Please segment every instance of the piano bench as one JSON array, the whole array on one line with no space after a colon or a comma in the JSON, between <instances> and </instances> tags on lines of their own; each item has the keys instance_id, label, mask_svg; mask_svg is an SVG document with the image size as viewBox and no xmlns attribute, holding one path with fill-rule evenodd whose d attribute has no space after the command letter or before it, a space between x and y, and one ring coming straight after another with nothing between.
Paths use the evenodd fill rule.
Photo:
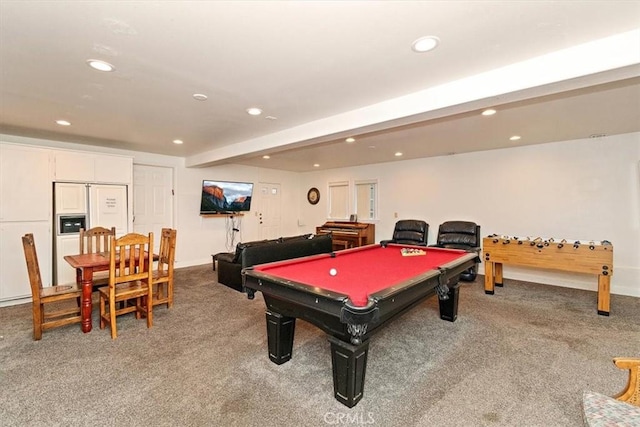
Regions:
<instances>
[{"instance_id":1,"label":"piano bench","mask_svg":"<svg viewBox=\"0 0 640 427\"><path fill-rule=\"evenodd\" d=\"M333 246L333 249L336 250L348 249L352 247L353 247L353 242L341 240L337 240L335 238L332 242Z\"/></svg>"}]
</instances>

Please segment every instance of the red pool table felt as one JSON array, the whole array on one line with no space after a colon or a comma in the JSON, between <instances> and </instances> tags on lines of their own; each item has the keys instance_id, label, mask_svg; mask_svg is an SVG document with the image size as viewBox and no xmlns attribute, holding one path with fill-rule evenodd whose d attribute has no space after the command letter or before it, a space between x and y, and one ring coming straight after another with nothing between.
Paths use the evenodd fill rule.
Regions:
<instances>
[{"instance_id":1,"label":"red pool table felt","mask_svg":"<svg viewBox=\"0 0 640 427\"><path fill-rule=\"evenodd\" d=\"M335 258L328 254L257 266L255 270L284 279L323 289L348 295L354 306L366 306L369 295L384 289L400 284L465 255L467 252L462 250L420 247L427 254L414 256L402 256L401 249L405 247L412 248L416 247L389 244L386 248L380 245L371 245L350 250L335 252ZM334 277L329 273L333 267L338 271Z\"/></svg>"}]
</instances>

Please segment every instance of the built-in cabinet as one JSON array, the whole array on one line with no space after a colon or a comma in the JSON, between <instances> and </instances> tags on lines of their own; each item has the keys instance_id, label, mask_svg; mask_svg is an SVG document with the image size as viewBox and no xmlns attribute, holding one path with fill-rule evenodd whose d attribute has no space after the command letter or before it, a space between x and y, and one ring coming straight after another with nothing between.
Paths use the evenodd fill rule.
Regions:
<instances>
[{"instance_id":1,"label":"built-in cabinet","mask_svg":"<svg viewBox=\"0 0 640 427\"><path fill-rule=\"evenodd\" d=\"M51 150L41 149L25 146L0 144L0 221L50 221L52 208L51 196L52 188L50 177L50 168Z\"/></svg>"},{"instance_id":2,"label":"built-in cabinet","mask_svg":"<svg viewBox=\"0 0 640 427\"><path fill-rule=\"evenodd\" d=\"M25 298L31 298L31 292L21 237L28 233L32 233L34 237L43 286L52 286L52 261L51 228L49 221L34 221L32 222L0 222L0 303Z\"/></svg>"},{"instance_id":3,"label":"built-in cabinet","mask_svg":"<svg viewBox=\"0 0 640 427\"><path fill-rule=\"evenodd\" d=\"M55 153L54 160L54 181L113 183L120 183L129 184L132 180L132 158L120 156L110 156L99 154L61 151Z\"/></svg>"},{"instance_id":4,"label":"built-in cabinet","mask_svg":"<svg viewBox=\"0 0 640 427\"><path fill-rule=\"evenodd\" d=\"M52 184L50 179L51 151L46 149L15 145L0 144L0 301L29 297L31 294L21 238L24 234L33 233L44 287L50 285L52 248L51 244Z\"/></svg>"},{"instance_id":5,"label":"built-in cabinet","mask_svg":"<svg viewBox=\"0 0 640 427\"><path fill-rule=\"evenodd\" d=\"M132 184L133 161L131 157L94 153L89 153L28 145L0 142L0 305L5 305L25 298L29 298L31 294L21 238L25 234L33 232L43 284L50 287L52 281L53 223L53 183L57 181L62 182L82 182Z\"/></svg>"}]
</instances>

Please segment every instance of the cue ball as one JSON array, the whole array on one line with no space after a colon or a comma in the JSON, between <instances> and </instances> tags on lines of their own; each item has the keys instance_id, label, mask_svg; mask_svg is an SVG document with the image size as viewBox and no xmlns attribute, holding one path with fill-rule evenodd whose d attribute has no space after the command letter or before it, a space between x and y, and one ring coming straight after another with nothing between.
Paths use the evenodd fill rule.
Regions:
<instances>
[{"instance_id":1,"label":"cue ball","mask_svg":"<svg viewBox=\"0 0 640 427\"><path fill-rule=\"evenodd\" d=\"M332 277L333 276L337 275L337 270L335 268L331 268L329 271L329 273Z\"/></svg>"}]
</instances>

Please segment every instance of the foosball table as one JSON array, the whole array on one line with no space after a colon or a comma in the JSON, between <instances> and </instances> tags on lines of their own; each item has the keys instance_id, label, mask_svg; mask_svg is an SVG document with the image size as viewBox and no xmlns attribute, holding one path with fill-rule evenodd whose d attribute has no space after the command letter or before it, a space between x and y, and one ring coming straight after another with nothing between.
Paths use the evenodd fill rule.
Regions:
<instances>
[{"instance_id":1,"label":"foosball table","mask_svg":"<svg viewBox=\"0 0 640 427\"><path fill-rule=\"evenodd\" d=\"M485 294L494 294L495 286L503 286L503 264L511 264L521 266L543 268L598 275L597 313L608 317L610 310L610 279L613 273L613 245L608 241L556 240L552 238L546 239L538 238L491 235L483 239L483 248L485 267Z\"/></svg>"}]
</instances>

